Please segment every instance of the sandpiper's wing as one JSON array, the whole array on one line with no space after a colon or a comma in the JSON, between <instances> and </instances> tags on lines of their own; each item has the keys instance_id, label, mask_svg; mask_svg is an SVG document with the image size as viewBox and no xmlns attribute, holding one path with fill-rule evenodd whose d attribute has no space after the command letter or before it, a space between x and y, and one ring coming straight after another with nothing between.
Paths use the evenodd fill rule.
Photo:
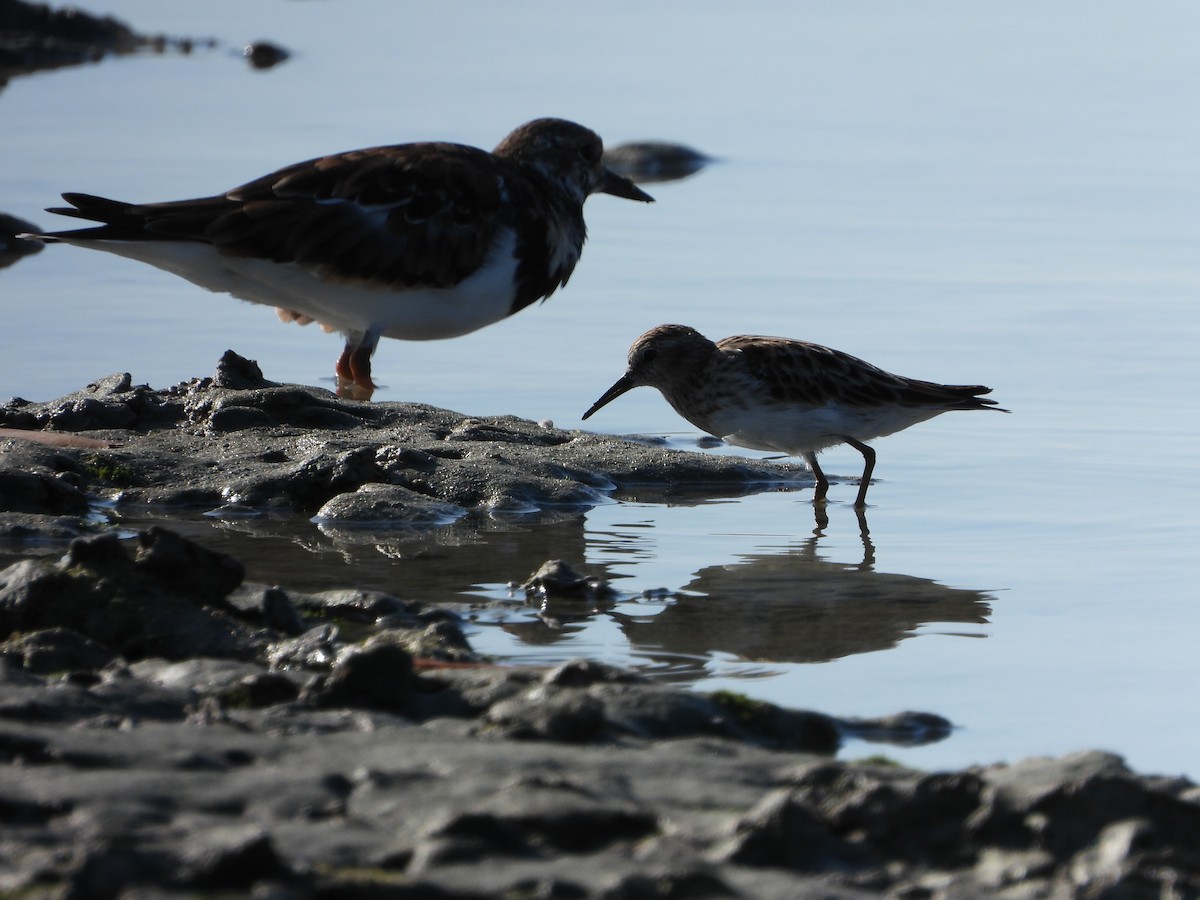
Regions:
<instances>
[{"instance_id":1,"label":"sandpiper's wing","mask_svg":"<svg viewBox=\"0 0 1200 900\"><path fill-rule=\"evenodd\" d=\"M75 208L52 211L105 223L101 228L51 234L47 238L132 240L179 239L207 242L228 254L296 264L326 279L373 283L393 287L450 287L484 264L500 230L513 226L511 211L538 204L530 185L504 162L486 151L457 144L427 143L369 148L320 158L289 166L214 197L152 204L127 204L83 194L63 195ZM522 203L501 202L515 193Z\"/></svg>"},{"instance_id":2,"label":"sandpiper's wing","mask_svg":"<svg viewBox=\"0 0 1200 900\"><path fill-rule=\"evenodd\" d=\"M944 385L895 375L852 355L813 343L783 338L746 335L738 335L718 341L716 345L722 353L737 353L746 367L763 385L774 400L812 406L822 406L831 402L860 407L901 406L953 409L977 409L995 406L997 401L979 398L992 390L986 386Z\"/></svg>"}]
</instances>

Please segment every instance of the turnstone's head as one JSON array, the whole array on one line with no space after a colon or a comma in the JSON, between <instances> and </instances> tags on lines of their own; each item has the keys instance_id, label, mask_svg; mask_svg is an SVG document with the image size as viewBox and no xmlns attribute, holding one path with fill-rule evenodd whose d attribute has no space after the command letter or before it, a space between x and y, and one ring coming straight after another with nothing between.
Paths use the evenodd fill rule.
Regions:
<instances>
[{"instance_id":1,"label":"turnstone's head","mask_svg":"<svg viewBox=\"0 0 1200 900\"><path fill-rule=\"evenodd\" d=\"M708 363L717 349L714 343L692 328L681 325L668 324L658 326L641 335L629 349L627 372L603 394L581 418L586 419L602 407L628 391L640 386L651 386L669 393L672 385L694 378Z\"/></svg>"},{"instance_id":2,"label":"turnstone's head","mask_svg":"<svg viewBox=\"0 0 1200 900\"><path fill-rule=\"evenodd\" d=\"M537 171L553 184L560 185L582 204L589 194L600 192L632 200L653 202L653 198L640 189L630 180L611 172L602 163L603 144L601 138L591 130L569 121L553 118L544 118L531 121L512 131L494 150L495 154Z\"/></svg>"}]
</instances>

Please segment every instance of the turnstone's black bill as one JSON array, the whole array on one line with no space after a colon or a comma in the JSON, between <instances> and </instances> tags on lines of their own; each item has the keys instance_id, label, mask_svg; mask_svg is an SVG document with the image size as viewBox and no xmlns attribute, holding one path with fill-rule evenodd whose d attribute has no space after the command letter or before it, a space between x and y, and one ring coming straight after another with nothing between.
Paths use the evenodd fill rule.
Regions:
<instances>
[{"instance_id":1,"label":"turnstone's black bill","mask_svg":"<svg viewBox=\"0 0 1200 900\"><path fill-rule=\"evenodd\" d=\"M292 165L214 197L138 205L73 192L62 195L74 208L54 208L52 212L103 223L99 227L35 235L39 239L112 252L154 265L211 290L281 309L281 317L305 324L314 320L347 339L336 369L343 394L371 396L371 357L381 337L424 341L458 336L501 320L565 285L580 256L586 233L582 207L588 195L598 192L651 203L652 197L602 165L602 139L589 129L562 119L544 118L521 125L491 152L452 143L413 143L352 151Z\"/></svg>"},{"instance_id":2,"label":"turnstone's black bill","mask_svg":"<svg viewBox=\"0 0 1200 900\"><path fill-rule=\"evenodd\" d=\"M894 375L851 355L812 343L777 337L733 336L714 343L690 327L663 324L638 337L629 350L627 371L583 416L583 420L625 392L639 386L654 386L680 415L699 428L737 446L803 456L816 480L815 502L824 502L829 484L817 461L817 452L845 442L860 452L866 461L854 507L863 508L875 462L875 452L865 441L891 434L951 410L1000 409L994 400L980 398L992 389L982 386L943 385Z\"/></svg>"}]
</instances>

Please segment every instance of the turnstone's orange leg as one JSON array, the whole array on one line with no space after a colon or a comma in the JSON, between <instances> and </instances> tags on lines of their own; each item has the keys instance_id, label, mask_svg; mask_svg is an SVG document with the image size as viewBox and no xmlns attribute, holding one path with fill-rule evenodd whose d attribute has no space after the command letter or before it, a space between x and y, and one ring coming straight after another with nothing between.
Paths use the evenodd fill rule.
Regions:
<instances>
[{"instance_id":1,"label":"turnstone's orange leg","mask_svg":"<svg viewBox=\"0 0 1200 900\"><path fill-rule=\"evenodd\" d=\"M369 400L376 388L371 378L371 358L379 338L372 339L369 335L360 341L347 341L336 365L336 371L338 378L338 394L348 399Z\"/></svg>"},{"instance_id":2,"label":"turnstone's orange leg","mask_svg":"<svg viewBox=\"0 0 1200 900\"><path fill-rule=\"evenodd\" d=\"M354 373L351 364L351 360L356 348L353 343L347 342L336 363L336 373L339 379L354 382Z\"/></svg>"},{"instance_id":3,"label":"turnstone's orange leg","mask_svg":"<svg viewBox=\"0 0 1200 900\"><path fill-rule=\"evenodd\" d=\"M822 504L826 501L826 497L829 487L829 483L817 461L816 453L804 453L803 457L809 467L815 482L815 490L813 502Z\"/></svg>"},{"instance_id":4,"label":"turnstone's orange leg","mask_svg":"<svg viewBox=\"0 0 1200 900\"><path fill-rule=\"evenodd\" d=\"M850 436L843 436L843 440L863 455L865 463L864 471L860 481L859 489L854 506L858 510L866 507L865 499L877 457L874 449Z\"/></svg>"}]
</instances>

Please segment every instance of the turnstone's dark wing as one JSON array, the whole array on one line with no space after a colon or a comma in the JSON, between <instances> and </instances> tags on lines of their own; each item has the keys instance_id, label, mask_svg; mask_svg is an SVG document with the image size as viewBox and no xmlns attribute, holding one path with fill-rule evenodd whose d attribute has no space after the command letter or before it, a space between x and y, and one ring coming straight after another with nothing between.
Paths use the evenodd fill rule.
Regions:
<instances>
[{"instance_id":1,"label":"turnstone's dark wing","mask_svg":"<svg viewBox=\"0 0 1200 900\"><path fill-rule=\"evenodd\" d=\"M979 409L995 406L996 401L979 397L992 389L979 385L970 386L944 385L895 375L849 354L816 344L781 338L740 335L717 341L717 347L724 352L738 351L746 367L766 388L774 400L816 406L832 402L861 407L898 406L939 408L944 410Z\"/></svg>"},{"instance_id":2,"label":"turnstone's dark wing","mask_svg":"<svg viewBox=\"0 0 1200 900\"><path fill-rule=\"evenodd\" d=\"M500 232L512 225L504 194L529 192L529 186L502 162L483 150L459 145L425 143L372 148L325 157L289 166L215 197L144 205L123 204L79 194L63 195L78 208L61 212L108 223L112 230L95 229L90 236L147 240L155 238L195 240L212 244L224 253L304 266L326 279L376 283L396 287L451 287L483 265Z\"/></svg>"}]
</instances>

